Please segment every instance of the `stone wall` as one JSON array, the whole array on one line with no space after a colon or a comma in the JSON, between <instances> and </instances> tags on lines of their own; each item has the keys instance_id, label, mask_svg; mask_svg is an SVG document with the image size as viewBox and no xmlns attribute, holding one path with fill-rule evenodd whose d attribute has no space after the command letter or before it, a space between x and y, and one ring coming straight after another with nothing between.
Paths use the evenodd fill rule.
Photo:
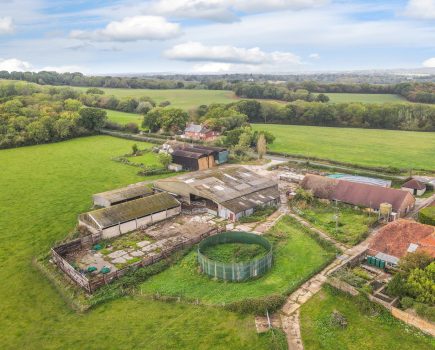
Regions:
<instances>
[{"instance_id":1,"label":"stone wall","mask_svg":"<svg viewBox=\"0 0 435 350\"><path fill-rule=\"evenodd\" d=\"M411 314L407 312L394 307L392 307L391 310L392 315L398 319L423 331L424 332L433 336L435 336L435 326L434 324L419 317Z\"/></svg>"}]
</instances>

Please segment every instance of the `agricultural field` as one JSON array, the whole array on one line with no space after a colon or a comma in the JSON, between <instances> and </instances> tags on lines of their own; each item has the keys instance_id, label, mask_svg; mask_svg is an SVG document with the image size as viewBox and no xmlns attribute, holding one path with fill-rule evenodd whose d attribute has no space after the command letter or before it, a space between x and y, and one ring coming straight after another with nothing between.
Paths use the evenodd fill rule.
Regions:
<instances>
[{"instance_id":1,"label":"agricultural field","mask_svg":"<svg viewBox=\"0 0 435 350\"><path fill-rule=\"evenodd\" d=\"M398 95L392 94L374 94L352 93L325 93L330 99L329 103L348 103L352 102L371 103L387 103L408 102L404 98Z\"/></svg>"},{"instance_id":2,"label":"agricultural field","mask_svg":"<svg viewBox=\"0 0 435 350\"><path fill-rule=\"evenodd\" d=\"M125 97L135 97L137 98L147 96L153 99L157 104L163 101L170 101L172 107L181 108L185 110L189 110L204 104L208 105L212 103L229 103L234 102L235 96L234 92L225 90L201 90L179 89L168 89L164 90L150 89L134 89L112 88L101 88L105 93L107 95L113 95L120 98ZM86 87L76 87L74 88L85 92L88 88Z\"/></svg>"},{"instance_id":3,"label":"agricultural field","mask_svg":"<svg viewBox=\"0 0 435 350\"><path fill-rule=\"evenodd\" d=\"M264 130L272 132L276 139L269 149L275 151L333 160L354 164L373 166L391 167L435 170L435 133L388 130L307 126L262 124L253 125L254 130Z\"/></svg>"},{"instance_id":4,"label":"agricultural field","mask_svg":"<svg viewBox=\"0 0 435 350\"><path fill-rule=\"evenodd\" d=\"M355 245L364 239L368 233L370 226L376 222L377 218L373 213L370 217L367 213L344 204L338 205L336 210L334 205L325 205L316 201L314 204L298 207L295 203L295 209L298 213L300 215L311 223L325 232L338 241L350 245ZM335 216L338 212L338 219L336 223Z\"/></svg>"},{"instance_id":5,"label":"agricultural field","mask_svg":"<svg viewBox=\"0 0 435 350\"><path fill-rule=\"evenodd\" d=\"M368 349L389 350L393 349L408 350L418 349L423 350L434 349L435 343L433 339L398 321L385 310L377 308L372 311L367 307L367 303L335 291L329 287L325 287L301 307L301 333L305 350L315 350L322 349L327 350L344 349L353 350ZM342 328L331 321L331 315L334 310L339 312L347 319L347 327Z\"/></svg>"},{"instance_id":6,"label":"agricultural field","mask_svg":"<svg viewBox=\"0 0 435 350\"><path fill-rule=\"evenodd\" d=\"M107 113L108 120L114 122L118 123L123 125L129 123L133 123L137 124L140 128L143 120L143 115L140 114L128 113L112 110L104 109Z\"/></svg>"},{"instance_id":7,"label":"agricultural field","mask_svg":"<svg viewBox=\"0 0 435 350\"><path fill-rule=\"evenodd\" d=\"M205 303L215 304L225 302L239 301L245 298L258 298L272 294L289 292L293 290L311 275L329 261L335 257L335 252L326 250L307 234L289 217L283 217L271 230L265 237L272 241L278 241L274 248L274 264L271 270L264 276L257 279L238 283L229 283L213 280L199 272L195 250L190 253L177 264L159 274L152 277L141 285L141 289L144 294L153 294L160 293L161 295L178 296L201 300Z\"/></svg>"},{"instance_id":8,"label":"agricultural field","mask_svg":"<svg viewBox=\"0 0 435 350\"><path fill-rule=\"evenodd\" d=\"M4 150L0 150L0 164L5 165L1 167L0 182L3 186L0 192L0 229L2 233L2 248L0 252L1 270L0 298L1 302L0 325L1 332L0 349L103 349L124 349L128 348L145 349L208 349L212 343L217 349L268 349L270 339L266 336L257 336L252 316L243 316L220 309L201 306L162 303L135 297L126 297L101 305L83 314L78 314L72 311L49 281L32 266L32 258L48 252L55 242L64 238L75 226L78 214L91 208L91 194L151 178L137 177L137 168L110 161L112 157L130 152L133 142L107 136L93 136L58 143ZM137 141L139 148L151 146Z\"/></svg>"}]
</instances>

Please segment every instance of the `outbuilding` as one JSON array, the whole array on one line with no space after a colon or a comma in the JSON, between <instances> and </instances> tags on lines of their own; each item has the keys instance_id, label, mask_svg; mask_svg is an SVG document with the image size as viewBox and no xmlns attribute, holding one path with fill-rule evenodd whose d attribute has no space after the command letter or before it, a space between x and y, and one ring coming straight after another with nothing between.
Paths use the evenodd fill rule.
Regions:
<instances>
[{"instance_id":1,"label":"outbuilding","mask_svg":"<svg viewBox=\"0 0 435 350\"><path fill-rule=\"evenodd\" d=\"M201 170L209 168L209 157L206 153L202 152L192 152L185 149L177 149L172 152L172 159L173 163L181 165L183 169L190 170Z\"/></svg>"},{"instance_id":2,"label":"outbuilding","mask_svg":"<svg viewBox=\"0 0 435 350\"><path fill-rule=\"evenodd\" d=\"M108 207L144 197L148 196L153 194L153 190L144 183L137 183L125 187L112 190L92 195L94 206L104 207Z\"/></svg>"},{"instance_id":3,"label":"outbuilding","mask_svg":"<svg viewBox=\"0 0 435 350\"><path fill-rule=\"evenodd\" d=\"M417 180L418 179L410 179L410 180L403 184L401 187L402 190L407 191L414 195L419 196L423 195L425 193L426 189L426 184Z\"/></svg>"},{"instance_id":4,"label":"outbuilding","mask_svg":"<svg viewBox=\"0 0 435 350\"><path fill-rule=\"evenodd\" d=\"M171 195L167 193L159 193L138 199L126 202L116 205L82 214L79 217L79 225L86 226L92 233L101 232L104 239L115 237L128 232L133 231L145 225L150 225L174 216L181 213L181 207L180 202Z\"/></svg>"}]
</instances>

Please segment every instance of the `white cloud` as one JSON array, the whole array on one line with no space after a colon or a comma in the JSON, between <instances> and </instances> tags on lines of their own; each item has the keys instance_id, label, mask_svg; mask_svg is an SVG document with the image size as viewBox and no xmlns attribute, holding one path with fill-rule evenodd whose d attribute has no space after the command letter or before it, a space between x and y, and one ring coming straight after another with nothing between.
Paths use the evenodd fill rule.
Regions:
<instances>
[{"instance_id":1,"label":"white cloud","mask_svg":"<svg viewBox=\"0 0 435 350\"><path fill-rule=\"evenodd\" d=\"M84 67L71 65L59 66L48 66L40 68L35 66L28 62L16 58L2 59L0 57L0 71L5 70L10 72L15 71L23 72L24 71L31 71L35 72L40 71L55 71L60 73L69 72L83 72L85 71Z\"/></svg>"},{"instance_id":2,"label":"white cloud","mask_svg":"<svg viewBox=\"0 0 435 350\"><path fill-rule=\"evenodd\" d=\"M407 6L405 10L405 14L411 17L425 19L435 19L435 0L409 0Z\"/></svg>"},{"instance_id":3,"label":"white cloud","mask_svg":"<svg viewBox=\"0 0 435 350\"><path fill-rule=\"evenodd\" d=\"M307 56L311 59L320 59L320 55L317 53L312 53Z\"/></svg>"},{"instance_id":4,"label":"white cloud","mask_svg":"<svg viewBox=\"0 0 435 350\"><path fill-rule=\"evenodd\" d=\"M20 60L15 58L5 59L1 59L0 57L0 71L5 70L10 72L15 71L27 71L31 70L32 67L30 63L25 61Z\"/></svg>"},{"instance_id":5,"label":"white cloud","mask_svg":"<svg viewBox=\"0 0 435 350\"><path fill-rule=\"evenodd\" d=\"M268 53L261 50L257 47L247 49L227 45L215 46L206 46L199 42L189 42L177 45L165 52L165 57L172 59L186 61L214 62L229 63L241 63L253 65L268 64L282 63L297 64L301 64L300 58L294 54L289 52L282 52L276 51Z\"/></svg>"},{"instance_id":6,"label":"white cloud","mask_svg":"<svg viewBox=\"0 0 435 350\"><path fill-rule=\"evenodd\" d=\"M424 61L423 64L424 67L433 68L435 68L435 57L431 58L430 58Z\"/></svg>"},{"instance_id":7,"label":"white cloud","mask_svg":"<svg viewBox=\"0 0 435 350\"><path fill-rule=\"evenodd\" d=\"M9 34L14 32L14 27L13 22L11 17L0 17L0 35L3 34Z\"/></svg>"},{"instance_id":8,"label":"white cloud","mask_svg":"<svg viewBox=\"0 0 435 350\"><path fill-rule=\"evenodd\" d=\"M96 41L118 41L123 42L143 40L165 40L181 35L180 24L168 22L165 18L157 16L134 16L132 17L126 17L119 21L112 21L103 29L92 31L73 30L70 34L71 37L77 39L82 39Z\"/></svg>"},{"instance_id":9,"label":"white cloud","mask_svg":"<svg viewBox=\"0 0 435 350\"><path fill-rule=\"evenodd\" d=\"M211 62L213 63L209 63L194 65L193 70L194 72L201 73L222 73L229 72L233 69L234 65L229 63L221 63Z\"/></svg>"},{"instance_id":10,"label":"white cloud","mask_svg":"<svg viewBox=\"0 0 435 350\"><path fill-rule=\"evenodd\" d=\"M266 0L268 1L260 0L236 0L232 2L235 9L250 13L261 13L274 11L291 9L292 10L298 10L302 9L322 6L330 2L327 0Z\"/></svg>"}]
</instances>

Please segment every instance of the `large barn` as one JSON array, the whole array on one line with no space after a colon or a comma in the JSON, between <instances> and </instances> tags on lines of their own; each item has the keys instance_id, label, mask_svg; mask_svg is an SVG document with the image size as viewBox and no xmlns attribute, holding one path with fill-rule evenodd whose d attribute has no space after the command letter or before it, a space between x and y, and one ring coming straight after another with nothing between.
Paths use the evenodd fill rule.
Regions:
<instances>
[{"instance_id":1,"label":"large barn","mask_svg":"<svg viewBox=\"0 0 435 350\"><path fill-rule=\"evenodd\" d=\"M191 202L202 200L206 202L206 206L209 212L229 220L234 221L244 216L250 215L254 212L254 208L259 206L274 205L278 205L280 201L280 196L277 183L268 178L263 177L245 168L236 166L224 166L222 167L199 171L174 177L158 180L154 184L155 189L159 191L165 191L177 196L182 202L190 204Z\"/></svg>"},{"instance_id":2,"label":"large barn","mask_svg":"<svg viewBox=\"0 0 435 350\"><path fill-rule=\"evenodd\" d=\"M376 210L380 209L381 204L386 203L390 204L394 212L400 217L404 216L414 207L415 199L409 192L391 188L387 188L378 186L330 178L317 175L307 174L301 184L304 189L312 191L315 197L326 199L334 200L357 206L369 208Z\"/></svg>"},{"instance_id":3,"label":"large barn","mask_svg":"<svg viewBox=\"0 0 435 350\"><path fill-rule=\"evenodd\" d=\"M104 238L108 238L115 237L128 232L133 231L145 225L149 225L177 215L181 212L181 205L174 197L167 193L156 194L133 200L109 207L96 210L79 215L79 224L87 227L92 232L102 232Z\"/></svg>"}]
</instances>

